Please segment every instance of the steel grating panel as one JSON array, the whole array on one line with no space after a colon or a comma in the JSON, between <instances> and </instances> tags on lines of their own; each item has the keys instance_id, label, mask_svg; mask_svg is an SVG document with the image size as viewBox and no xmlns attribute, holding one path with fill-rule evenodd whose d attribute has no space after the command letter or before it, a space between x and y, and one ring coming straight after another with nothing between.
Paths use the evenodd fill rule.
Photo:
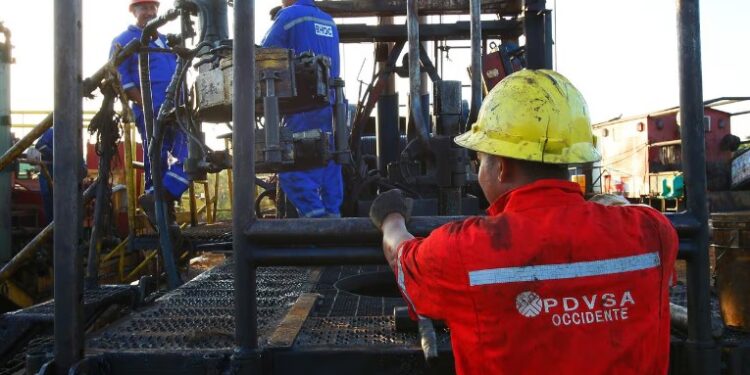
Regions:
<instances>
[{"instance_id":1,"label":"steel grating panel","mask_svg":"<svg viewBox=\"0 0 750 375\"><path fill-rule=\"evenodd\" d=\"M379 298L362 296L338 290L334 285L339 280L351 276L368 273L388 271L388 266L333 266L325 268L313 291L322 295L321 301L311 313L311 317L322 317L345 316L357 317L368 316L393 316L393 309L397 306L407 306L401 298Z\"/></svg>"},{"instance_id":2,"label":"steel grating panel","mask_svg":"<svg viewBox=\"0 0 750 375\"><path fill-rule=\"evenodd\" d=\"M420 343L416 332L397 332L393 315L394 307L406 305L402 298L375 297L353 294L336 288L334 284L344 278L363 274L389 271L388 266L331 266L324 269L317 284L313 290L322 296L299 332L294 347L303 348L339 346L348 348L353 346L366 347L372 346L419 350ZM450 337L447 330L439 330L438 335L439 345L450 346Z\"/></svg>"},{"instance_id":3,"label":"steel grating panel","mask_svg":"<svg viewBox=\"0 0 750 375\"><path fill-rule=\"evenodd\" d=\"M416 348L421 345L415 332L396 332L394 318L390 316L371 316L369 317L312 317L307 319L295 342L295 347L340 346L346 347L359 346L399 346L409 348ZM443 331L438 333L439 343L449 343L449 337L448 333Z\"/></svg>"},{"instance_id":4,"label":"steel grating panel","mask_svg":"<svg viewBox=\"0 0 750 375\"><path fill-rule=\"evenodd\" d=\"M193 227L188 226L182 229L181 232L183 239L193 248L204 245L222 243L231 243L233 238L232 233L232 226L231 221L211 224L203 224ZM158 237L155 232L152 231L138 236L133 240L133 247L137 249L152 249L158 247Z\"/></svg>"},{"instance_id":5,"label":"steel grating panel","mask_svg":"<svg viewBox=\"0 0 750 375\"><path fill-rule=\"evenodd\" d=\"M213 351L230 352L234 347L234 291L232 262L227 262L201 275L179 288L166 294L155 301L154 305L133 314L103 331L88 341L88 348L95 352L122 352L135 351L174 352ZM261 346L301 293L308 291L312 286L310 279L311 269L287 267L258 268L258 330Z\"/></svg>"}]
</instances>

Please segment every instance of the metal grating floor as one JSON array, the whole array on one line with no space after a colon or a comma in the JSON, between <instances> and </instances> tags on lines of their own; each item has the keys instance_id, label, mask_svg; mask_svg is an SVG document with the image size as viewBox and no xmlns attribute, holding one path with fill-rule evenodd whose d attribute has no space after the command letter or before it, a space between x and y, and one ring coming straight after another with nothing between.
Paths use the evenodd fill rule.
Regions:
<instances>
[{"instance_id":1,"label":"metal grating floor","mask_svg":"<svg viewBox=\"0 0 750 375\"><path fill-rule=\"evenodd\" d=\"M5 314L0 317L0 354L0 375L11 374L16 374L25 367L27 353L52 353L54 342L52 333L54 317L54 301L52 300L28 308ZM84 316L86 320L111 304L131 305L137 297L137 288L129 285L108 285L93 289L84 290Z\"/></svg>"},{"instance_id":2,"label":"metal grating floor","mask_svg":"<svg viewBox=\"0 0 750 375\"><path fill-rule=\"evenodd\" d=\"M153 305L141 311L136 312L111 326L88 341L88 349L92 352L116 351L120 352L135 351L178 352L203 350L228 352L233 349L234 326L234 295L232 263L228 262L203 274L181 287L157 299ZM264 338L269 335L301 293L310 289L310 269L286 267L258 268L258 311L259 337Z\"/></svg>"},{"instance_id":3,"label":"metal grating floor","mask_svg":"<svg viewBox=\"0 0 750 375\"><path fill-rule=\"evenodd\" d=\"M193 248L205 245L225 243L231 243L233 238L232 233L232 222L221 222L212 224L205 224L194 227L189 226L182 229L181 233L185 241L190 244ZM133 244L134 248L139 249L152 249L158 247L158 237L155 232L145 234L135 237Z\"/></svg>"},{"instance_id":4,"label":"metal grating floor","mask_svg":"<svg viewBox=\"0 0 750 375\"><path fill-rule=\"evenodd\" d=\"M314 291L322 295L318 305L311 313L310 317L326 317L345 316L356 317L379 316L391 316L395 306L407 306L401 298L380 298L360 296L335 289L334 284L345 277L372 272L380 272L389 270L388 266L331 266L324 269Z\"/></svg>"},{"instance_id":5,"label":"metal grating floor","mask_svg":"<svg viewBox=\"0 0 750 375\"><path fill-rule=\"evenodd\" d=\"M348 276L388 270L387 266L332 266L321 269L285 267L258 268L258 313L260 346L264 344L299 296L306 291L321 295L301 328L293 346L301 348L320 346L388 346L411 350L419 350L419 341L416 332L396 332L393 315L393 307L406 305L401 298L390 298L361 296L337 289L333 284ZM89 339L87 344L89 353L118 352L229 352L233 349L234 325L234 303L232 263L228 262L205 273L179 288L157 299L153 305L141 311L135 312ZM439 333L439 342L449 346L449 334L444 330Z\"/></svg>"}]
</instances>

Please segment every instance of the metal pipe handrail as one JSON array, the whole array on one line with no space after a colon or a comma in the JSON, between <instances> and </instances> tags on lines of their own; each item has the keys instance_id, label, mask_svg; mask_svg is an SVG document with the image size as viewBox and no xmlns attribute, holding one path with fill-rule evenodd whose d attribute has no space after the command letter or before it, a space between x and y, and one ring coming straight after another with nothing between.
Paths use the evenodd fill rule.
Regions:
<instances>
[{"instance_id":1,"label":"metal pipe handrail","mask_svg":"<svg viewBox=\"0 0 750 375\"><path fill-rule=\"evenodd\" d=\"M347 217L349 218L293 219L260 219L247 228L244 232L254 244L298 244L302 243L312 245L379 245L382 241L382 232L371 223L370 218L363 218ZM416 236L420 237L428 235L433 229L449 222L465 219L465 216L426 216L411 218L407 225L407 229Z\"/></svg>"},{"instance_id":2,"label":"metal pipe handrail","mask_svg":"<svg viewBox=\"0 0 750 375\"><path fill-rule=\"evenodd\" d=\"M233 59L233 100L232 113L233 125L232 129L234 190L232 202L233 232L240 233L256 219L254 210L255 174L254 156L255 134L254 130L255 110L255 90L249 89L255 87L255 47L254 42L255 22L255 5L253 0L234 0L234 20L248 20L248 22L234 22ZM232 358L234 369L239 373L260 373L259 363L256 353L258 347L257 306L256 295L257 283L255 269L252 259L252 248L247 236L237 235L232 238L236 259L234 271L235 318L235 351Z\"/></svg>"},{"instance_id":3,"label":"metal pipe handrail","mask_svg":"<svg viewBox=\"0 0 750 375\"><path fill-rule=\"evenodd\" d=\"M680 121L682 125L682 156L686 190L690 195L687 201L688 212L696 222L693 226L694 231L690 239L695 247L687 259L688 337L686 344L689 353L687 369L696 374L719 374L720 355L712 337L711 328L710 277L708 247L709 243L708 213L706 191L707 186L705 148L705 132L703 124L704 106L702 95L702 81L699 0L678 0L677 5L677 18L679 58L678 62L680 82Z\"/></svg>"},{"instance_id":4,"label":"metal pipe handrail","mask_svg":"<svg viewBox=\"0 0 750 375\"><path fill-rule=\"evenodd\" d=\"M55 373L59 375L67 374L69 369L84 357L84 319L82 298L83 292L83 264L79 244L82 226L82 198L79 186L82 177L76 168L82 159L82 134L79 127L82 120L82 93L93 91L84 88L99 85L91 82L85 83L80 80L82 69L82 34L81 30L82 4L80 0L56 0L54 8L54 59L55 63L54 74L55 90L53 115L57 126L53 138L55 189L53 201L55 216L65 220L57 220L54 233L54 337Z\"/></svg>"}]
</instances>

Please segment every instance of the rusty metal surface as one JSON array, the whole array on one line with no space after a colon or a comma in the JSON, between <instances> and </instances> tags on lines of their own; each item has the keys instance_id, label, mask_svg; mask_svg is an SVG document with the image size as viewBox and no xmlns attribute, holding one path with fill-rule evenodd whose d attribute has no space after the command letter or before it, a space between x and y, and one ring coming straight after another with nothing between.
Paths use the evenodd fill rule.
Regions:
<instances>
[{"instance_id":1,"label":"rusty metal surface","mask_svg":"<svg viewBox=\"0 0 750 375\"><path fill-rule=\"evenodd\" d=\"M750 248L743 248L724 246L715 246L716 252L716 288L724 321L727 326L750 333Z\"/></svg>"},{"instance_id":2,"label":"rusty metal surface","mask_svg":"<svg viewBox=\"0 0 750 375\"><path fill-rule=\"evenodd\" d=\"M750 211L738 211L736 212L717 213L711 215L712 237L712 247L716 255L715 286L719 301L721 313L726 325L738 330L750 333Z\"/></svg>"},{"instance_id":3,"label":"rusty metal surface","mask_svg":"<svg viewBox=\"0 0 750 375\"><path fill-rule=\"evenodd\" d=\"M317 300L320 295L313 293L303 293L295 303L284 318L275 329L268 342L270 347L288 347L292 345L309 315Z\"/></svg>"},{"instance_id":4,"label":"rusty metal surface","mask_svg":"<svg viewBox=\"0 0 750 375\"><path fill-rule=\"evenodd\" d=\"M406 0L352 0L346 1L339 0L335 1L316 1L316 5L334 17L350 17L393 16L406 14ZM469 14L469 6L470 0L419 0L418 4L420 15L447 14ZM522 0L482 0L482 12L486 14L516 15L520 13L523 4Z\"/></svg>"}]
</instances>

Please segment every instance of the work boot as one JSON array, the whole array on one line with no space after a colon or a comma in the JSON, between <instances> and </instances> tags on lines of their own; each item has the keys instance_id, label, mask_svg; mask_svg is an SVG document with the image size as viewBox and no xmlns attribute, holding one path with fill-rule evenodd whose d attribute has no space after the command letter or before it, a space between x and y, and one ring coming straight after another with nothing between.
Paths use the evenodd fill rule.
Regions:
<instances>
[{"instance_id":1,"label":"work boot","mask_svg":"<svg viewBox=\"0 0 750 375\"><path fill-rule=\"evenodd\" d=\"M139 204L144 213L154 228L157 228L157 223L155 211L155 200L153 194L143 194L138 199ZM176 220L175 199L169 193L165 193L166 198L164 200L167 207L166 213L167 217L167 224L170 226L177 226Z\"/></svg>"},{"instance_id":2,"label":"work boot","mask_svg":"<svg viewBox=\"0 0 750 375\"><path fill-rule=\"evenodd\" d=\"M139 205L146 216L152 227L156 228L155 203L153 194L142 194L138 199Z\"/></svg>"}]
</instances>

